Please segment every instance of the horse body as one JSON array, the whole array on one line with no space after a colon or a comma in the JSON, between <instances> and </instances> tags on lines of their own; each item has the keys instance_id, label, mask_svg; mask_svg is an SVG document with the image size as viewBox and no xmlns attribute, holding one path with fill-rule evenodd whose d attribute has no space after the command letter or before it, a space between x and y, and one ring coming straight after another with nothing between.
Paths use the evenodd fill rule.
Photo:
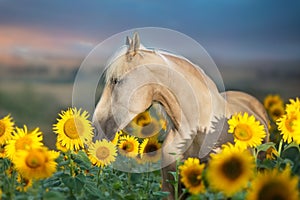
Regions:
<instances>
[{"instance_id":1,"label":"horse body","mask_svg":"<svg viewBox=\"0 0 300 200\"><path fill-rule=\"evenodd\" d=\"M105 136L112 139L117 131L122 129L138 114L144 111L151 106L153 102L157 102L162 105L169 116L174 126L168 134L165 139L162 150L163 180L163 189L172 192L173 189L164 181L169 178L168 171L175 170L175 159L191 157L198 157L205 160L211 151L217 151L220 146L227 142L233 142L233 136L227 133L228 129L226 121L232 114L240 112L247 112L251 115L253 115L264 124L267 130L267 116L262 105L253 97L247 94L240 92L229 92L219 93L215 83L198 67L186 59L169 53L141 48L138 37L135 35L133 40L128 40L128 47L127 51L115 57L107 68L106 77L106 84L100 100L94 112L93 123L100 132L104 132ZM175 153L175 156L169 153Z\"/></svg>"}]
</instances>

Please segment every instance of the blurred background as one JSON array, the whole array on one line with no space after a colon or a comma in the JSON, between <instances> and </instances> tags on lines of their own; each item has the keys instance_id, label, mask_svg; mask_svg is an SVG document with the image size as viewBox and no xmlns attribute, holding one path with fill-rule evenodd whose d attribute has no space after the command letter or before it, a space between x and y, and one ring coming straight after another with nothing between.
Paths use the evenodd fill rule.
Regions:
<instances>
[{"instance_id":1,"label":"blurred background","mask_svg":"<svg viewBox=\"0 0 300 200\"><path fill-rule=\"evenodd\" d=\"M220 70L226 89L243 90L262 100L268 94L279 94L286 100L300 95L300 1L267 0L263 1L249 0L208 1L150 0L92 0L88 1L60 0L43 1L35 0L0 0L0 118L10 113L18 126L26 125L31 129L38 127L45 133L45 143L50 146L54 145L52 129L52 124L56 122L59 112L72 105L72 89L75 75L82 61L95 46L112 35L130 29L141 27L162 27L172 29L183 33L191 37L203 46L211 56Z\"/></svg>"}]
</instances>

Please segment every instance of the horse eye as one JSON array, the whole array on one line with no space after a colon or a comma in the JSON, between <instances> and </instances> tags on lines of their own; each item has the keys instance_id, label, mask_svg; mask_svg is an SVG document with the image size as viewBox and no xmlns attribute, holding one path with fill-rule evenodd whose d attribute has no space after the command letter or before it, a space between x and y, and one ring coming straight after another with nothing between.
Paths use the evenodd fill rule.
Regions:
<instances>
[{"instance_id":1,"label":"horse eye","mask_svg":"<svg viewBox=\"0 0 300 200\"><path fill-rule=\"evenodd\" d=\"M111 81L111 83L115 85L116 84L120 81L116 78L112 78Z\"/></svg>"}]
</instances>

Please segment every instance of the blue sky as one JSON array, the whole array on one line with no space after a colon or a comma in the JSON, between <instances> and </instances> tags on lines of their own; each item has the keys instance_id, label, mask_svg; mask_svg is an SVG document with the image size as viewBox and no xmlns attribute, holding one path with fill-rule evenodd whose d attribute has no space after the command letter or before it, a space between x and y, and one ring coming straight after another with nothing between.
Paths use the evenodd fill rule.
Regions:
<instances>
[{"instance_id":1,"label":"blue sky","mask_svg":"<svg viewBox=\"0 0 300 200\"><path fill-rule=\"evenodd\" d=\"M103 0L78 1L72 0L53 0L49 1L31 0L0 0L0 64L5 65L36 65L70 66L79 65L89 51L99 43L112 35L129 29L148 26L170 28L181 32L193 38L203 46L218 64L225 65L237 65L237 63L256 62L270 62L270 66L276 61L282 62L286 61L300 63L300 1L291 1L269 0L260 1L256 0L229 0L225 1L217 0L198 1L154 0Z\"/></svg>"}]
</instances>

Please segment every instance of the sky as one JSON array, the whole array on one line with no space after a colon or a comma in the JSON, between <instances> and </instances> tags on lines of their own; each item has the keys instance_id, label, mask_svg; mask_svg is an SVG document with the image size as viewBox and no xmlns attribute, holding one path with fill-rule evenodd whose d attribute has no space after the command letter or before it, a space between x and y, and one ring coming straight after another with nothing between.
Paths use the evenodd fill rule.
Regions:
<instances>
[{"instance_id":1,"label":"sky","mask_svg":"<svg viewBox=\"0 0 300 200\"><path fill-rule=\"evenodd\" d=\"M263 62L270 66L276 63L283 63L287 61L298 65L300 61L300 1L296 0L287 1L275 0L266 0L262 1L256 0L193 0L184 1L174 0L91 0L87 1L71 0L0 0L0 66L40 66L63 67L78 67L83 60L96 45L113 35L129 29L144 27L160 27L172 29L186 34L201 44L213 58L218 65L229 66L234 66L252 63Z\"/></svg>"}]
</instances>

